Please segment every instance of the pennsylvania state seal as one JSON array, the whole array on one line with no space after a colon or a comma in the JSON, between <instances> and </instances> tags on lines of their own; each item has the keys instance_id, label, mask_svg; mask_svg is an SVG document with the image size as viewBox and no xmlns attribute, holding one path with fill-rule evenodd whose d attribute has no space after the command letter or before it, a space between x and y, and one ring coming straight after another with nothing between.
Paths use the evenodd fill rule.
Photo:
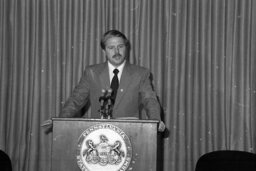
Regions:
<instances>
[{"instance_id":1,"label":"pennsylvania state seal","mask_svg":"<svg viewBox=\"0 0 256 171\"><path fill-rule=\"evenodd\" d=\"M77 157L77 163L79 167L82 171L123 171L127 170L130 164L132 157L132 147L129 139L127 135L118 127L111 124L97 124L90 127L83 132L80 136L78 142Z\"/></svg>"}]
</instances>

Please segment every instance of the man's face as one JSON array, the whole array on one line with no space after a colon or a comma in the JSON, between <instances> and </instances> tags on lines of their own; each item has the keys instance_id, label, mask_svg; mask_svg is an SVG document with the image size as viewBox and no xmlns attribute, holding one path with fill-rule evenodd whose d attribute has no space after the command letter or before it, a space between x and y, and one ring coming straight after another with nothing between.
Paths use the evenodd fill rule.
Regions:
<instances>
[{"instance_id":1,"label":"man's face","mask_svg":"<svg viewBox=\"0 0 256 171\"><path fill-rule=\"evenodd\" d=\"M105 50L104 51L108 60L112 65L117 66L121 65L125 60L126 58L127 52L127 48L124 41L121 37L110 37L106 42Z\"/></svg>"}]
</instances>

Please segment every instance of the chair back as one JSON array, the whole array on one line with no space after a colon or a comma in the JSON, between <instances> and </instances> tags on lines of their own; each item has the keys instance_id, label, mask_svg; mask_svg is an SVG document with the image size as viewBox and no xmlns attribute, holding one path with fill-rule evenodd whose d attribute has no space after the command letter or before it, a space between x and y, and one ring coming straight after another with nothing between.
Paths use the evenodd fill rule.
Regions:
<instances>
[{"instance_id":1,"label":"chair back","mask_svg":"<svg viewBox=\"0 0 256 171\"><path fill-rule=\"evenodd\" d=\"M3 171L12 171L12 166L11 161L9 157L4 151L0 150L0 170Z\"/></svg>"},{"instance_id":2,"label":"chair back","mask_svg":"<svg viewBox=\"0 0 256 171\"><path fill-rule=\"evenodd\" d=\"M197 162L195 171L256 171L256 154L248 152L242 151L223 150L225 151L216 151L207 153L203 155L199 158Z\"/></svg>"}]
</instances>

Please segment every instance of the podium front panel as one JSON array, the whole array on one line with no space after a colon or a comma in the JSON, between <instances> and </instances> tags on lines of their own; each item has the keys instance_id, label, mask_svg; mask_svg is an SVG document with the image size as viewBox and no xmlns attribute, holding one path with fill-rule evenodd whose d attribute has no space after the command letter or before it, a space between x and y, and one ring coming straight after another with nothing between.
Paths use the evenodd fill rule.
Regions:
<instances>
[{"instance_id":1,"label":"podium front panel","mask_svg":"<svg viewBox=\"0 0 256 171\"><path fill-rule=\"evenodd\" d=\"M158 122L153 120L109 120L93 119L59 118L54 118L53 121L52 154L52 171L78 171L82 170L85 171L98 170L90 168L99 167L104 168L104 171L122 171L126 170L141 171L156 171L157 153L157 126ZM101 150L102 154L109 149L118 149L116 154L125 151L120 148L122 143L119 143L122 141L126 143L130 146L126 151L126 155L132 155L122 163L122 167L116 168L120 161L117 157L122 155L120 154L116 155L113 157L115 164L110 162L106 162L103 157L99 160L94 160L93 156L99 155L99 149ZM103 127L111 127L109 131L108 130L99 135L95 137L98 140L87 140L85 144L82 140L90 135L93 131L98 130ZM80 150L84 150L81 148L85 148L83 155L90 153L91 156L87 155L86 160L91 162L87 165L83 165L82 161L79 157ZM109 139L113 138L112 133L112 131L114 135L116 131L118 135L119 133L124 140L120 140L108 143ZM96 145L101 146L98 150L92 150L96 148ZM85 147L81 147L83 142Z\"/></svg>"}]
</instances>

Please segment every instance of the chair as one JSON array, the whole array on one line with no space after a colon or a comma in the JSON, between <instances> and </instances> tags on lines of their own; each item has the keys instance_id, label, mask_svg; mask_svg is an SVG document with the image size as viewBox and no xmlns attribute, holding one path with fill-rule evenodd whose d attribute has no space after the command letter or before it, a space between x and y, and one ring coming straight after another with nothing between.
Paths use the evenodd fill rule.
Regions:
<instances>
[{"instance_id":1,"label":"chair","mask_svg":"<svg viewBox=\"0 0 256 171\"><path fill-rule=\"evenodd\" d=\"M248 152L242 151L222 150L224 151L216 151L207 153L203 155L199 158L197 162L195 171L256 171L256 154Z\"/></svg>"},{"instance_id":2,"label":"chair","mask_svg":"<svg viewBox=\"0 0 256 171\"><path fill-rule=\"evenodd\" d=\"M12 166L11 161L9 157L4 151L0 150L0 170L3 171L12 171Z\"/></svg>"}]
</instances>

